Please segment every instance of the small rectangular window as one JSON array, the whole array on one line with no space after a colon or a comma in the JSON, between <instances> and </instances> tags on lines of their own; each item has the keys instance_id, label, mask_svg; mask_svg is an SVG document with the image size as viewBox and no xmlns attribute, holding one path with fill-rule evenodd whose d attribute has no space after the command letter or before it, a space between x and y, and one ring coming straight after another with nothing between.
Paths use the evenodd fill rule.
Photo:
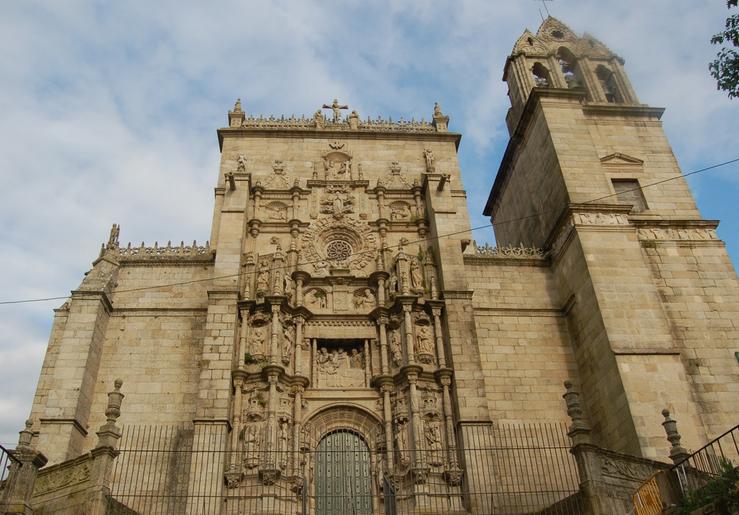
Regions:
<instances>
[{"instance_id":1,"label":"small rectangular window","mask_svg":"<svg viewBox=\"0 0 739 515\"><path fill-rule=\"evenodd\" d=\"M613 187L619 202L634 205L632 212L641 212L648 209L645 199L637 179L612 179Z\"/></svg>"}]
</instances>

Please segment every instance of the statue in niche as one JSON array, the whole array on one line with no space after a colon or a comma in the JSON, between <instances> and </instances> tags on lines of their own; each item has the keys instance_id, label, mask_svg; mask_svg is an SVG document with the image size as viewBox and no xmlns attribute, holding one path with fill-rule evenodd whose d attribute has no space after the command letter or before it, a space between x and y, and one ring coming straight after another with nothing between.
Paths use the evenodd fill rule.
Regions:
<instances>
[{"instance_id":1,"label":"statue in niche","mask_svg":"<svg viewBox=\"0 0 739 515\"><path fill-rule=\"evenodd\" d=\"M397 292L398 288L398 279L397 277L393 272L388 279L387 284L388 296L392 298Z\"/></svg>"},{"instance_id":2,"label":"statue in niche","mask_svg":"<svg viewBox=\"0 0 739 515\"><path fill-rule=\"evenodd\" d=\"M288 273L285 273L283 277L284 289L284 293L285 295L289 300L292 296L293 288L293 284L294 284L292 279Z\"/></svg>"},{"instance_id":3,"label":"statue in niche","mask_svg":"<svg viewBox=\"0 0 739 515\"><path fill-rule=\"evenodd\" d=\"M369 308L373 308L375 304L375 297L372 290L369 288L365 288L360 290L354 294L353 301L354 307L357 309Z\"/></svg>"},{"instance_id":4,"label":"statue in niche","mask_svg":"<svg viewBox=\"0 0 739 515\"><path fill-rule=\"evenodd\" d=\"M259 452L261 445L261 436L260 425L259 421L254 423L248 423L243 432L243 441L245 454L244 457L244 463L247 468L255 468L259 462Z\"/></svg>"},{"instance_id":5,"label":"statue in niche","mask_svg":"<svg viewBox=\"0 0 739 515\"><path fill-rule=\"evenodd\" d=\"M432 150L428 149L424 149L424 156L426 167L426 173L434 173L435 171L434 156Z\"/></svg>"},{"instance_id":6,"label":"statue in niche","mask_svg":"<svg viewBox=\"0 0 739 515\"><path fill-rule=\"evenodd\" d=\"M428 325L418 325L416 328L416 343L415 350L417 354L427 354L433 355L433 340L430 328Z\"/></svg>"},{"instance_id":7,"label":"statue in niche","mask_svg":"<svg viewBox=\"0 0 739 515\"><path fill-rule=\"evenodd\" d=\"M410 462L410 450L408 447L408 441L406 423L405 421L398 421L396 431L395 438L396 446L398 450L400 465L407 466Z\"/></svg>"},{"instance_id":8,"label":"statue in niche","mask_svg":"<svg viewBox=\"0 0 739 515\"><path fill-rule=\"evenodd\" d=\"M250 354L255 355L263 355L264 353L265 340L264 331L264 327L253 327L251 336L249 344Z\"/></svg>"},{"instance_id":9,"label":"statue in niche","mask_svg":"<svg viewBox=\"0 0 739 515\"><path fill-rule=\"evenodd\" d=\"M443 464L442 438L439 421L431 420L426 422L424 430L424 435L428 456L429 463L434 466L439 466Z\"/></svg>"},{"instance_id":10,"label":"statue in niche","mask_svg":"<svg viewBox=\"0 0 739 515\"><path fill-rule=\"evenodd\" d=\"M237 172L242 173L246 172L246 162L247 160L245 155L243 154L239 154L237 160Z\"/></svg>"},{"instance_id":11,"label":"statue in niche","mask_svg":"<svg viewBox=\"0 0 739 515\"><path fill-rule=\"evenodd\" d=\"M283 364L289 365L293 352L294 344L294 339L292 331L292 328L288 326L283 328L282 360Z\"/></svg>"},{"instance_id":12,"label":"statue in niche","mask_svg":"<svg viewBox=\"0 0 739 515\"><path fill-rule=\"evenodd\" d=\"M421 267L416 259L410 259L410 266L411 286L413 290L423 291L423 277Z\"/></svg>"},{"instance_id":13,"label":"statue in niche","mask_svg":"<svg viewBox=\"0 0 739 515\"><path fill-rule=\"evenodd\" d=\"M256 282L256 288L257 294L263 295L269 291L269 264L266 262L261 262Z\"/></svg>"},{"instance_id":14,"label":"statue in niche","mask_svg":"<svg viewBox=\"0 0 739 515\"><path fill-rule=\"evenodd\" d=\"M349 359L351 368L364 368L363 358L363 354L358 349L354 348L351 352Z\"/></svg>"},{"instance_id":15,"label":"statue in niche","mask_svg":"<svg viewBox=\"0 0 739 515\"><path fill-rule=\"evenodd\" d=\"M409 281L409 275L407 270L402 266L399 272L399 284L402 291L406 293L409 286L410 286Z\"/></svg>"},{"instance_id":16,"label":"statue in niche","mask_svg":"<svg viewBox=\"0 0 739 515\"><path fill-rule=\"evenodd\" d=\"M398 367L402 362L402 351L400 341L400 335L398 330L391 331L390 345L390 349L393 363Z\"/></svg>"},{"instance_id":17,"label":"statue in niche","mask_svg":"<svg viewBox=\"0 0 739 515\"><path fill-rule=\"evenodd\" d=\"M354 201L345 188L333 188L329 187L327 193L321 200L320 212L324 214L331 214L335 218L340 220L345 214L354 213Z\"/></svg>"},{"instance_id":18,"label":"statue in niche","mask_svg":"<svg viewBox=\"0 0 739 515\"><path fill-rule=\"evenodd\" d=\"M279 459L280 468L284 470L287 465L289 450L288 443L289 439L288 428L288 423L286 420L282 420L279 427L278 444L278 450L280 454L280 461Z\"/></svg>"}]
</instances>

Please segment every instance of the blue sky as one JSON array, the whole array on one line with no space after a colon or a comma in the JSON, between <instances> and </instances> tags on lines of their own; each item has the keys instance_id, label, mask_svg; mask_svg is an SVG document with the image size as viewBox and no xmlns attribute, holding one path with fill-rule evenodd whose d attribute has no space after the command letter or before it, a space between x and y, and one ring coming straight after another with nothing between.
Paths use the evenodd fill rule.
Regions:
<instances>
[{"instance_id":1,"label":"blue sky","mask_svg":"<svg viewBox=\"0 0 739 515\"><path fill-rule=\"evenodd\" d=\"M309 114L336 96L364 116L430 117L435 100L451 118L451 129L463 133L459 156L474 226L487 223L481 212L508 139L503 119L509 104L501 77L504 60L523 29L537 30L540 4L532 0L379 2L284 1L266 2L3 2L0 6L0 171L3 187L0 193L0 300L64 295L79 284L114 221L122 224L121 241L203 241L208 239L218 159L216 129L226 123L226 110L241 96L246 112L260 114ZM684 173L739 156L737 137L739 102L716 90L706 68L716 51L707 41L722 27L727 14L724 1L657 0L608 2L579 0L558 0L546 3L553 14L578 32L589 31L626 60L626 69L642 103L666 107L664 126ZM53 309L62 302L0 306L0 442L13 442L29 410L46 345ZM736 262L739 255L739 163L690 178L703 217L723 220L719 230ZM475 233L477 241L492 240L490 229Z\"/></svg>"}]
</instances>

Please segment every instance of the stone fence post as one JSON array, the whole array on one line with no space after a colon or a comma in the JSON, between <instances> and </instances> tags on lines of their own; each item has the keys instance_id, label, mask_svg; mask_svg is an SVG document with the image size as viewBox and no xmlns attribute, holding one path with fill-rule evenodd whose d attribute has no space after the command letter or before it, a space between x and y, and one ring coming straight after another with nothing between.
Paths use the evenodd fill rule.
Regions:
<instances>
[{"instance_id":1,"label":"stone fence post","mask_svg":"<svg viewBox=\"0 0 739 515\"><path fill-rule=\"evenodd\" d=\"M671 445L669 456L674 463L677 464L690 457L690 453L681 445L681 436L677 428L677 421L671 418L669 410L663 409L662 414L665 420L662 424L666 432L667 438Z\"/></svg>"},{"instance_id":2,"label":"stone fence post","mask_svg":"<svg viewBox=\"0 0 739 515\"><path fill-rule=\"evenodd\" d=\"M9 468L9 473L0 503L0 511L3 515L18 514L29 515L33 513L30 502L39 469L46 464L47 458L41 453L35 450L31 444L33 434L31 429L33 421L27 420L25 424L25 429L19 432L19 441L16 449L10 452L13 463Z\"/></svg>"},{"instance_id":3,"label":"stone fence post","mask_svg":"<svg viewBox=\"0 0 739 515\"><path fill-rule=\"evenodd\" d=\"M108 511L108 506L110 495L110 485L114 461L119 453L117 449L118 442L122 435L121 429L116 426L116 422L121 413L120 409L124 395L120 391L123 381L117 378L114 382L114 390L108 393L108 404L105 412L107 421L97 430L98 442L95 448L91 450L92 463L90 476L92 480L90 491L90 515L105 515Z\"/></svg>"},{"instance_id":4,"label":"stone fence post","mask_svg":"<svg viewBox=\"0 0 739 515\"><path fill-rule=\"evenodd\" d=\"M567 434L571 438L572 444L570 452L574 455L577 464L580 481L580 488L587 513L597 515L603 513L597 501L596 482L596 471L597 463L593 455L595 450L592 445L590 435L591 430L584 418L580 400L580 393L575 390L571 381L566 380L564 384L566 391L563 397L565 401L568 415L572 421Z\"/></svg>"}]
</instances>

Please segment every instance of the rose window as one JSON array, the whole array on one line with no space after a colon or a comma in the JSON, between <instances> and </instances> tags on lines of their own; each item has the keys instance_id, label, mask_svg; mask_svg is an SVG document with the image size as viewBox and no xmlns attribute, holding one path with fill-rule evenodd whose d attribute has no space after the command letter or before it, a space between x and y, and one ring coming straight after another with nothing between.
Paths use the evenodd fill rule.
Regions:
<instances>
[{"instance_id":1,"label":"rose window","mask_svg":"<svg viewBox=\"0 0 739 515\"><path fill-rule=\"evenodd\" d=\"M327 244L326 250L327 259L341 261L348 259L352 253L352 248L350 244L345 241L341 240L335 240Z\"/></svg>"}]
</instances>

